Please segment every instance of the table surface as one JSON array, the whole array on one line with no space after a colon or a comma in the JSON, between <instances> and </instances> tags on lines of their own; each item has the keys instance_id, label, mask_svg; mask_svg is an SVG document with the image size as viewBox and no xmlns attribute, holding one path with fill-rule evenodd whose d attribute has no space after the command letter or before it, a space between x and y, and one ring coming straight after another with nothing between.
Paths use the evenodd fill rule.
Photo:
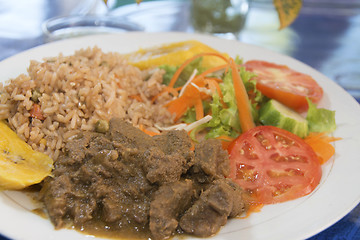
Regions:
<instances>
[{"instance_id":1,"label":"table surface","mask_svg":"<svg viewBox=\"0 0 360 240\"><path fill-rule=\"evenodd\" d=\"M279 32L277 16L269 0L258 0L251 3L244 30L238 36L239 41L256 45L290 56L307 64L338 83L360 102L360 33L360 0L345 0L339 1L331 0L304 0L302 9L299 16L291 26ZM95 0L74 1L68 0L22 0L12 1L0 0L0 61L6 58L28 49L45 43L41 27L44 20L57 16L80 14L100 14L106 11L102 3ZM144 27L144 31L153 32L176 31L193 32L190 21L190 4L186 1L145 1L139 5L132 4L132 0L123 1L121 6L116 5L108 14L116 16L126 16L129 20L139 24ZM335 224L322 232L310 238L310 240L337 239L360 239L360 204L348 214ZM1 235L0 239L7 239ZM124 2L129 3L123 6Z\"/></svg>"}]
</instances>

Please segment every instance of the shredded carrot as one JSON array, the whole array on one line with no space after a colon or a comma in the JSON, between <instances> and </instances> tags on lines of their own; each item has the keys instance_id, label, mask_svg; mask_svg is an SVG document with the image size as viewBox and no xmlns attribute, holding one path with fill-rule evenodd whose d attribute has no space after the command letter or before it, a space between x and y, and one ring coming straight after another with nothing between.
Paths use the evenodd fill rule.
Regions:
<instances>
[{"instance_id":1,"label":"shredded carrot","mask_svg":"<svg viewBox=\"0 0 360 240\"><path fill-rule=\"evenodd\" d=\"M184 92L184 94L180 97L173 100L165 105L167 107L168 111L176 115L174 120L176 121L182 117L188 109L194 106L196 106L196 111L197 117L195 118L200 119L201 117L199 116L204 115L202 107L202 101L203 97L202 96L197 88L191 85L189 85ZM200 104L201 106L201 111L200 108Z\"/></svg>"},{"instance_id":2,"label":"shredded carrot","mask_svg":"<svg viewBox=\"0 0 360 240\"><path fill-rule=\"evenodd\" d=\"M317 155L321 164L323 164L329 160L335 153L335 149L333 145L329 143L339 140L342 138L331 137L324 134L326 133L310 133L309 136L308 136L304 139L307 144L309 144L314 151Z\"/></svg>"},{"instance_id":3,"label":"shredded carrot","mask_svg":"<svg viewBox=\"0 0 360 240\"><path fill-rule=\"evenodd\" d=\"M198 120L204 117L204 112L203 107L202 100L206 99L210 97L207 93L201 92L199 88L204 88L207 84L207 79L203 78L197 78L190 82L192 83L184 86L183 92L181 96L171 101L165 105L167 107L168 111L175 114L175 121L181 118L180 117L184 115L187 110L192 107L195 107L196 119ZM216 84L219 85L213 80Z\"/></svg>"},{"instance_id":4,"label":"shredded carrot","mask_svg":"<svg viewBox=\"0 0 360 240\"><path fill-rule=\"evenodd\" d=\"M210 74L218 71L224 69L228 68L228 62L227 64L221 65L208 69L195 77L193 81L196 82L196 79L200 79L205 77L206 76Z\"/></svg>"},{"instance_id":5,"label":"shredded carrot","mask_svg":"<svg viewBox=\"0 0 360 240\"><path fill-rule=\"evenodd\" d=\"M238 68L233 59L230 59L229 63L232 71L232 75L235 93L235 96L239 115L240 121L240 125L243 132L245 132L255 127L255 124L253 120L250 105L248 96L245 87L241 78L238 72Z\"/></svg>"},{"instance_id":6,"label":"shredded carrot","mask_svg":"<svg viewBox=\"0 0 360 240\"><path fill-rule=\"evenodd\" d=\"M223 96L220 86L217 81L216 79L210 78L206 78L205 82L209 85L210 90L214 93L217 92L218 96L219 94L221 105L222 103L223 108L227 108L227 106L225 102L223 100Z\"/></svg>"},{"instance_id":7,"label":"shredded carrot","mask_svg":"<svg viewBox=\"0 0 360 240\"><path fill-rule=\"evenodd\" d=\"M146 128L142 125L139 125L139 129L143 132L150 136L153 136L161 134L156 132L155 132L145 129Z\"/></svg>"},{"instance_id":8,"label":"shredded carrot","mask_svg":"<svg viewBox=\"0 0 360 240\"><path fill-rule=\"evenodd\" d=\"M179 92L178 92L181 88L182 87L178 88L174 88L166 86L166 87L151 99L152 103L154 103L159 96L166 92L168 92L172 94L173 96L177 97L179 94Z\"/></svg>"},{"instance_id":9,"label":"shredded carrot","mask_svg":"<svg viewBox=\"0 0 360 240\"><path fill-rule=\"evenodd\" d=\"M244 132L254 127L255 127L252 117L248 95L238 72L238 67L233 59L231 57L229 60L220 54L214 53L203 53L194 56L183 63L175 73L170 82L167 91L173 87L184 68L195 59L202 56L209 55L217 56L223 59L227 63L225 64L211 68L196 76L191 82L199 87L205 87L206 83L212 91L217 91L221 94L221 90L217 83L218 79L210 81L212 78L207 79L206 76L211 73L224 69L231 68L236 100L238 108L241 128ZM201 119L204 115L202 101L208 97L205 93L201 92L194 85L188 84L182 95L165 105L170 112L175 114L175 122L191 107L195 107L196 118L197 120ZM222 103L226 108L226 103Z\"/></svg>"},{"instance_id":10,"label":"shredded carrot","mask_svg":"<svg viewBox=\"0 0 360 240\"><path fill-rule=\"evenodd\" d=\"M223 81L222 79L214 77L206 77L206 80L211 80L216 82L219 83Z\"/></svg>"},{"instance_id":11,"label":"shredded carrot","mask_svg":"<svg viewBox=\"0 0 360 240\"><path fill-rule=\"evenodd\" d=\"M209 87L209 88L213 93L217 92L220 97L222 98L222 94L221 89L219 85L215 80L206 78L205 81L205 82Z\"/></svg>"},{"instance_id":12,"label":"shredded carrot","mask_svg":"<svg viewBox=\"0 0 360 240\"><path fill-rule=\"evenodd\" d=\"M152 103L155 103L156 99L166 91L161 91L160 93L154 96L151 100Z\"/></svg>"},{"instance_id":13,"label":"shredded carrot","mask_svg":"<svg viewBox=\"0 0 360 240\"><path fill-rule=\"evenodd\" d=\"M195 146L193 141L191 141L191 144L190 151L194 151L195 150Z\"/></svg>"},{"instance_id":14,"label":"shredded carrot","mask_svg":"<svg viewBox=\"0 0 360 240\"><path fill-rule=\"evenodd\" d=\"M184 115L187 110L192 107L195 107L196 119L198 120L204 117L203 106L202 101L210 96L204 93L199 91L194 85L188 84L184 90L183 94L179 97L165 105L171 113L175 113L175 121L181 118L180 117ZM207 83L205 76L213 72L218 71L229 66L227 65L223 65L208 69L201 74L195 77L191 82L195 84L199 87L204 87ZM177 79L180 74L175 73L172 80L173 84L170 82L168 89L173 87L171 85L175 84ZM206 55L214 55L214 53L202 53L204 54L195 55L198 57ZM185 66L195 59L194 56L191 61L186 61L182 66ZM217 83L212 83L213 87L220 90L220 94L221 92L220 87L216 87ZM228 61L221 54L220 56L224 61ZM212 81L216 82L220 79L214 80ZM179 69L184 69L181 67L177 70L180 72ZM215 53L216 57L219 55Z\"/></svg>"},{"instance_id":15,"label":"shredded carrot","mask_svg":"<svg viewBox=\"0 0 360 240\"><path fill-rule=\"evenodd\" d=\"M220 136L219 136L215 139L217 139L230 142L234 140L235 139L231 137L226 135L222 135Z\"/></svg>"},{"instance_id":16,"label":"shredded carrot","mask_svg":"<svg viewBox=\"0 0 360 240\"><path fill-rule=\"evenodd\" d=\"M143 100L140 95L141 94L137 94L135 95L130 95L129 97L130 99L134 99L138 101L139 102L143 102Z\"/></svg>"},{"instance_id":17,"label":"shredded carrot","mask_svg":"<svg viewBox=\"0 0 360 240\"><path fill-rule=\"evenodd\" d=\"M171 87L173 87L175 84L181 73L187 65L191 63L194 60L200 57L205 56L216 56L222 59L227 63L228 62L227 58L220 54L219 53L205 52L206 53L201 53L194 56L185 61L177 70L173 76L168 86Z\"/></svg>"},{"instance_id":18,"label":"shredded carrot","mask_svg":"<svg viewBox=\"0 0 360 240\"><path fill-rule=\"evenodd\" d=\"M227 150L234 139L234 138L231 137L226 135L222 135L215 138L221 140L222 148L225 150Z\"/></svg>"},{"instance_id":19,"label":"shredded carrot","mask_svg":"<svg viewBox=\"0 0 360 240\"><path fill-rule=\"evenodd\" d=\"M195 104L194 104L196 116L196 120L199 120L204 117L204 113L203 108L202 99L199 97L195 99Z\"/></svg>"},{"instance_id":20,"label":"shredded carrot","mask_svg":"<svg viewBox=\"0 0 360 240\"><path fill-rule=\"evenodd\" d=\"M181 87L176 87L178 88L173 88L178 92L183 88ZM175 95L173 96L177 96L179 95Z\"/></svg>"}]
</instances>

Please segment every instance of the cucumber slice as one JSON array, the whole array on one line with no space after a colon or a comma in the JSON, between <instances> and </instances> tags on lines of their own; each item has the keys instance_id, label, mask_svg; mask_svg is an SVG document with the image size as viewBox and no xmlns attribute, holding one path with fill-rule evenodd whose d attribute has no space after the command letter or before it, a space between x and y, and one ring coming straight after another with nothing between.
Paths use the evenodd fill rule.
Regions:
<instances>
[{"instance_id":1,"label":"cucumber slice","mask_svg":"<svg viewBox=\"0 0 360 240\"><path fill-rule=\"evenodd\" d=\"M273 99L272 99L263 106L260 110L259 115L259 119L262 124L267 125L275 126L284 129L297 135L302 138L306 137L309 133L308 124L307 120L299 114L293 110Z\"/></svg>"}]
</instances>

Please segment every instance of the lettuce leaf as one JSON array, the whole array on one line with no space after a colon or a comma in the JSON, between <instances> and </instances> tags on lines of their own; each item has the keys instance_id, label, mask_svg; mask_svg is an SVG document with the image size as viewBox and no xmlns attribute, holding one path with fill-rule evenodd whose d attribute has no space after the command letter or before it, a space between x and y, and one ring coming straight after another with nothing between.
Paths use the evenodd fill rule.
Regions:
<instances>
[{"instance_id":1,"label":"lettuce leaf","mask_svg":"<svg viewBox=\"0 0 360 240\"><path fill-rule=\"evenodd\" d=\"M321 108L317 108L317 106L309 99L307 99L307 100L309 107L307 113L306 120L308 121L309 131L312 132L333 132L336 128L335 115L335 111L332 111L327 109Z\"/></svg>"},{"instance_id":2,"label":"lettuce leaf","mask_svg":"<svg viewBox=\"0 0 360 240\"><path fill-rule=\"evenodd\" d=\"M202 61L202 57L196 59L186 66L180 75L174 86L176 88L184 85L190 77L194 70L197 69L199 74L205 70L201 66ZM165 73L163 77L163 81L162 83L168 86L173 76L177 70L180 66L162 65L158 67L165 70Z\"/></svg>"},{"instance_id":3,"label":"lettuce leaf","mask_svg":"<svg viewBox=\"0 0 360 240\"><path fill-rule=\"evenodd\" d=\"M236 107L236 102L235 105L235 109L231 98L230 101L223 101L230 107L226 108L223 108L219 95L216 92L213 96L213 100L211 104L210 104L212 116L212 120L205 125L209 130L205 137L206 138L216 138L220 136L226 135L227 136L234 137L238 136L238 132L240 131L240 124Z\"/></svg>"},{"instance_id":4,"label":"lettuce leaf","mask_svg":"<svg viewBox=\"0 0 360 240\"><path fill-rule=\"evenodd\" d=\"M231 71L228 71L223 77L223 81L220 85L221 91L223 95L223 102L227 105L226 109L221 102L219 95L215 93L212 98L212 102L210 103L211 109L211 113L213 118L207 125L209 130L205 138L214 138L225 135L234 138L238 136L241 132L239 117L236 101ZM253 117L256 122L258 121L258 105L264 103L264 96L256 88L256 82L252 80L255 75L251 72L246 71L244 67L240 67L240 74L246 89L249 94L251 93L251 97L252 103L251 105ZM237 63L240 64L242 60L236 59Z\"/></svg>"},{"instance_id":5,"label":"lettuce leaf","mask_svg":"<svg viewBox=\"0 0 360 240\"><path fill-rule=\"evenodd\" d=\"M241 133L241 129L235 95L231 70L229 70L216 77L221 77L223 81L219 84L223 97L222 102L218 93L214 93L210 102L206 101L203 102L204 110L204 114L211 114L212 118L209 122L200 126L191 132L190 136L195 140L195 135L199 132L205 130L206 132L205 138L216 138L220 136L227 136L235 138ZM246 70L245 67L241 67L239 73L250 98L251 102L251 108L254 120L258 123L259 112L258 114L259 105L262 105L267 99L256 89L255 74ZM184 84L190 76L195 68L200 72L204 71L200 68L201 61L198 62L193 62L185 74L180 76L184 80L179 80L176 84ZM168 84L178 67L164 66L160 66L167 71L164 77L164 83ZM196 116L194 108L190 108L181 120L186 123L191 123L196 121ZM236 56L235 62L240 66L241 66L243 60ZM227 106L225 108L223 103Z\"/></svg>"}]
</instances>

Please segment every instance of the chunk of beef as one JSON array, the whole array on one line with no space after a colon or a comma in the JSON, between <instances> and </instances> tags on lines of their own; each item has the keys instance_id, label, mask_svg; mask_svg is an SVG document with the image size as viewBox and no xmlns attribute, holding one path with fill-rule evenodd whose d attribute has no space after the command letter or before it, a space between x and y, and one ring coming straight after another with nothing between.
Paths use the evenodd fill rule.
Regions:
<instances>
[{"instance_id":1,"label":"chunk of beef","mask_svg":"<svg viewBox=\"0 0 360 240\"><path fill-rule=\"evenodd\" d=\"M215 139L209 139L202 142L195 146L195 159L193 167L191 169L190 173L197 182L202 183L211 183L213 180L223 178L228 175L230 170L229 165L229 160L227 152L223 149L220 141Z\"/></svg>"},{"instance_id":2,"label":"chunk of beef","mask_svg":"<svg viewBox=\"0 0 360 240\"><path fill-rule=\"evenodd\" d=\"M109 133L111 140L124 148L136 149L142 152L149 148L154 146L155 144L154 140L148 135L143 132L137 128L134 127L129 123L125 121L118 118L112 118L109 123Z\"/></svg>"},{"instance_id":3,"label":"chunk of beef","mask_svg":"<svg viewBox=\"0 0 360 240\"><path fill-rule=\"evenodd\" d=\"M193 193L192 181L188 180L166 184L162 185L159 189L154 195L154 199L152 201L150 205L150 230L154 239L166 239L170 237L178 226L178 219L179 215L183 213L190 205Z\"/></svg>"},{"instance_id":4,"label":"chunk of beef","mask_svg":"<svg viewBox=\"0 0 360 240\"><path fill-rule=\"evenodd\" d=\"M244 211L245 207L242 197L242 191L240 187L224 177L229 173L229 161L227 153L222 148L219 140L207 140L195 146L195 153L191 149L190 139L184 131L170 131L160 136L151 137L122 120L113 118L110 122L109 132L103 133L96 133L84 132L66 144L64 151L57 160L52 175L44 181L40 194L52 221L57 229L63 227L69 223L80 229L91 227L108 226L112 231L136 234L143 230L149 231L154 239L163 239L171 237L174 232L184 231L202 237L210 236L217 232L227 221L227 217L236 217ZM145 237L151 237L149 233Z\"/></svg>"},{"instance_id":5,"label":"chunk of beef","mask_svg":"<svg viewBox=\"0 0 360 240\"><path fill-rule=\"evenodd\" d=\"M152 183L158 183L160 184L170 182L175 182L179 180L182 174L186 172L188 168L187 161L184 157L178 154L167 155L157 147L153 147L144 153L143 167L146 174L147 179Z\"/></svg>"},{"instance_id":6,"label":"chunk of beef","mask_svg":"<svg viewBox=\"0 0 360 240\"><path fill-rule=\"evenodd\" d=\"M77 163L79 164L87 155L92 156L102 149L113 149L111 141L102 134L91 132L81 132L71 141L67 143L65 147L65 151L69 157L66 161L66 165L72 165ZM60 165L64 165L64 163L59 163Z\"/></svg>"},{"instance_id":7,"label":"chunk of beef","mask_svg":"<svg viewBox=\"0 0 360 240\"><path fill-rule=\"evenodd\" d=\"M55 163L55 168L52 174L54 176L45 180L41 191L41 195L48 212L49 216L56 228L61 228L66 224L64 220L69 216L73 216L75 224L80 224L92 218L92 214L97 208L96 202L91 196L85 197L84 196L83 186L88 184L96 179L96 175L88 171L87 166L84 162L86 158L97 155L100 150L113 149L111 142L101 134L86 132L78 135L73 141L66 144L65 149L66 155L61 155ZM75 171L79 174L74 174Z\"/></svg>"},{"instance_id":8,"label":"chunk of beef","mask_svg":"<svg viewBox=\"0 0 360 240\"><path fill-rule=\"evenodd\" d=\"M102 218L104 222L109 223L115 223L116 225L120 224L122 227L126 227L143 228L147 225L148 221L150 199L144 198L141 202L137 202L133 199L126 198L122 193L114 193L110 194L102 200L102 207L103 205L102 214Z\"/></svg>"},{"instance_id":9,"label":"chunk of beef","mask_svg":"<svg viewBox=\"0 0 360 240\"><path fill-rule=\"evenodd\" d=\"M81 225L90 220L93 219L93 214L97 209L98 208L96 199L90 195L86 197L82 197L78 200L72 202L73 204L72 206L71 204L70 214L68 215L74 216L74 221L73 219L74 224L78 226Z\"/></svg>"},{"instance_id":10,"label":"chunk of beef","mask_svg":"<svg viewBox=\"0 0 360 240\"><path fill-rule=\"evenodd\" d=\"M113 141L116 148L122 154L123 158L138 162L143 166L143 170L146 172L147 178L151 183L161 183L178 181L183 173L185 173L192 164L194 154L191 150L191 142L185 131L171 131L166 134L152 138L130 124L122 120L114 118L110 122L109 132L110 136Z\"/></svg>"},{"instance_id":11,"label":"chunk of beef","mask_svg":"<svg viewBox=\"0 0 360 240\"><path fill-rule=\"evenodd\" d=\"M128 224L132 226L136 225L143 227L148 223L149 206L152 194L155 190L154 186L151 186L144 173L141 169L141 164L135 161L122 158L121 154L118 159L113 159L110 153L103 153L106 155L101 157L100 152L98 157L93 157L90 161L90 166L96 171L92 174L95 178L99 175L99 179L86 191L95 193L95 195L102 209L101 216L104 222L111 223L118 222L123 226Z\"/></svg>"},{"instance_id":12,"label":"chunk of beef","mask_svg":"<svg viewBox=\"0 0 360 240\"><path fill-rule=\"evenodd\" d=\"M135 158L128 159L124 159L123 155L112 149L105 149L99 150L98 146L95 141L86 145L83 159L78 160L81 164L77 164L71 156L71 151L66 148L66 154L60 157L53 172L54 178L50 178L46 181L42 190L43 200L52 221L56 227L63 227L65 224L65 219L73 219L73 224L80 227L87 221L95 219L118 226L131 225L131 226L144 227L148 224L148 220L151 196L153 191L156 191L157 186L151 186L142 169L140 160ZM71 147L81 141L75 141ZM90 155L87 152L95 149ZM78 145L81 147L85 145Z\"/></svg>"},{"instance_id":13,"label":"chunk of beef","mask_svg":"<svg viewBox=\"0 0 360 240\"><path fill-rule=\"evenodd\" d=\"M173 130L171 131L169 131L164 134L154 136L153 138L158 147L167 155L178 154L184 157L187 161L188 167L192 167L194 158L194 153L192 150L192 143L186 131L182 130L181 131Z\"/></svg>"},{"instance_id":14,"label":"chunk of beef","mask_svg":"<svg viewBox=\"0 0 360 240\"><path fill-rule=\"evenodd\" d=\"M67 215L71 208L68 204L68 202L73 194L72 193L72 186L71 181L69 176L65 175L61 175L54 179L50 177L46 178L44 182L40 194L44 197L42 197L49 216L56 229L61 229L59 228L65 227L66 223L63 217Z\"/></svg>"},{"instance_id":15,"label":"chunk of beef","mask_svg":"<svg viewBox=\"0 0 360 240\"><path fill-rule=\"evenodd\" d=\"M200 237L208 237L218 232L223 225L225 225L229 216L235 216L244 211L244 204L241 198L242 191L238 188L236 188L226 179L220 179L213 182L210 187L201 194L200 197L194 204L181 218L179 224L180 226L185 232L193 234Z\"/></svg>"},{"instance_id":16,"label":"chunk of beef","mask_svg":"<svg viewBox=\"0 0 360 240\"><path fill-rule=\"evenodd\" d=\"M239 216L245 212L247 211L248 207L247 203L244 200L242 196L243 194L243 189L237 184L231 180L230 179L226 179L227 184L233 189L233 206L229 216L230 218L234 218Z\"/></svg>"},{"instance_id":17,"label":"chunk of beef","mask_svg":"<svg viewBox=\"0 0 360 240\"><path fill-rule=\"evenodd\" d=\"M156 145L145 151L143 156L144 160L143 167L144 165L144 171L147 172L147 177L150 182L162 184L163 183L174 182L180 180L181 175L187 172L188 169L193 165L194 155L193 151L191 149L192 144L190 139L185 131L177 131L173 130L175 131L170 131L165 134L154 136L153 139Z\"/></svg>"}]
</instances>

